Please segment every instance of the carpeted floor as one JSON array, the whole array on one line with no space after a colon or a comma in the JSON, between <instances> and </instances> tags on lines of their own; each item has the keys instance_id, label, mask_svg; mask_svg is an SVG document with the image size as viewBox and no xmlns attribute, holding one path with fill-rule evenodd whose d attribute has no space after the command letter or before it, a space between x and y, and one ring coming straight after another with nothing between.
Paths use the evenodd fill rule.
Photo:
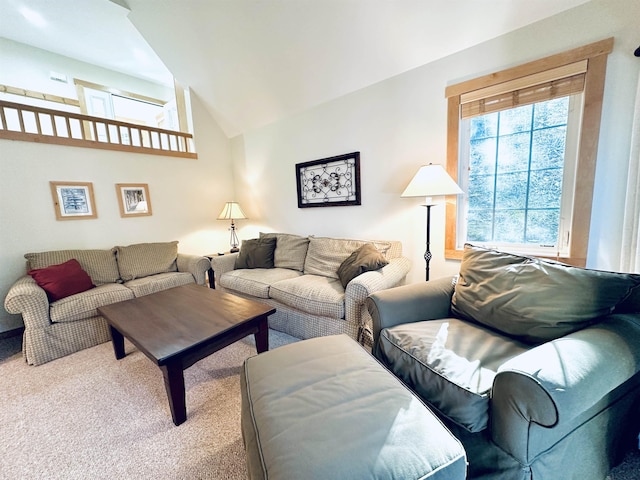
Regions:
<instances>
[{"instance_id":1,"label":"carpeted floor","mask_svg":"<svg viewBox=\"0 0 640 480\"><path fill-rule=\"evenodd\" d=\"M161 371L127 341L125 359L116 362L109 342L37 367L26 366L20 352L20 336L0 341L0 423L1 427L0 454L0 478L5 479L194 479L246 479L245 457L240 431L239 370L244 359L256 353L252 336L201 360L185 372L188 417L185 423L177 427L172 424ZM640 453L636 450L626 457L625 462L612 471L607 480L640 480ZM297 339L270 331L270 347L274 348Z\"/></svg>"},{"instance_id":2,"label":"carpeted floor","mask_svg":"<svg viewBox=\"0 0 640 480\"><path fill-rule=\"evenodd\" d=\"M105 343L37 367L30 367L23 362L18 339L0 340L0 421L2 436L0 447L0 478L5 479L246 479L245 456L240 433L239 370L244 358L256 354L252 335L200 361L185 371L188 421L177 427L172 424L161 371L130 343L125 343L127 356L119 361L115 360L111 343ZM270 332L270 348L297 340L277 332Z\"/></svg>"}]
</instances>

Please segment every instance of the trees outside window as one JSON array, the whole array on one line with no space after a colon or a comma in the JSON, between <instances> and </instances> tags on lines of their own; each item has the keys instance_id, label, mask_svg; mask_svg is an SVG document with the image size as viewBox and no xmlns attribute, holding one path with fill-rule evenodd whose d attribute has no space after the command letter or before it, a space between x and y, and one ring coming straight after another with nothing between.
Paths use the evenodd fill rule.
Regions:
<instances>
[{"instance_id":1,"label":"trees outside window","mask_svg":"<svg viewBox=\"0 0 640 480\"><path fill-rule=\"evenodd\" d=\"M447 207L447 222L445 252L446 258L461 258L464 243L469 242L514 252L554 258L577 265L585 265L586 258L598 135L607 55L612 50L613 38L449 87L445 90L449 105L447 170L466 193Z\"/></svg>"}]
</instances>

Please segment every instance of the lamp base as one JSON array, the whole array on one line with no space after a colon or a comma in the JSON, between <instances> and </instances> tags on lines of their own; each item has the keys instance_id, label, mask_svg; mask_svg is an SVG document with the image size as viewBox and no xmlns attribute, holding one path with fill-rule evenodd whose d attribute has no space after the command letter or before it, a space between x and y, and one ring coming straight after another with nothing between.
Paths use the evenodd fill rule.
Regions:
<instances>
[{"instance_id":1,"label":"lamp base","mask_svg":"<svg viewBox=\"0 0 640 480\"><path fill-rule=\"evenodd\" d=\"M237 247L233 247L230 249L230 253L235 253L240 251L241 250Z\"/></svg>"}]
</instances>

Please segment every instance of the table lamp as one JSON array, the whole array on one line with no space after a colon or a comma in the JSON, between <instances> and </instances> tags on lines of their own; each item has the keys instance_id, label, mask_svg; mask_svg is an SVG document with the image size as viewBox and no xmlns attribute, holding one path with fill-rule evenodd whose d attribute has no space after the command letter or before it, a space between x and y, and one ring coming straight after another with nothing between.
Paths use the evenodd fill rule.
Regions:
<instances>
[{"instance_id":1,"label":"table lamp","mask_svg":"<svg viewBox=\"0 0 640 480\"><path fill-rule=\"evenodd\" d=\"M248 219L237 202L226 202L222 210L217 219L220 220L231 220L230 235L230 244L231 246L230 253L238 252L239 241L236 233L234 220L241 219Z\"/></svg>"}]
</instances>

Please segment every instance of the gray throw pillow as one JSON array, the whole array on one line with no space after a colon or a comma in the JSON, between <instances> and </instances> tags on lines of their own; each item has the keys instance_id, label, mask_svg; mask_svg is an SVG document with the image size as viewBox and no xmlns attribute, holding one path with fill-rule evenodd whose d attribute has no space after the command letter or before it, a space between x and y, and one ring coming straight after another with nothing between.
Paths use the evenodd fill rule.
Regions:
<instances>
[{"instance_id":1,"label":"gray throw pillow","mask_svg":"<svg viewBox=\"0 0 640 480\"><path fill-rule=\"evenodd\" d=\"M236 258L235 263L235 269L274 268L274 252L276 245L276 238L259 238L257 239L243 240L241 246L239 254Z\"/></svg>"},{"instance_id":2,"label":"gray throw pillow","mask_svg":"<svg viewBox=\"0 0 640 480\"><path fill-rule=\"evenodd\" d=\"M274 266L277 268L284 268L303 271L309 243L309 238L292 234L276 233L266 233L260 232L260 238L276 238L276 245L274 255Z\"/></svg>"},{"instance_id":3,"label":"gray throw pillow","mask_svg":"<svg viewBox=\"0 0 640 480\"><path fill-rule=\"evenodd\" d=\"M365 272L370 271L377 270L385 266L389 263L381 252L371 243L367 243L356 250L346 259L342 262L337 271L338 275L343 287L346 288L347 284L354 278Z\"/></svg>"},{"instance_id":4,"label":"gray throw pillow","mask_svg":"<svg viewBox=\"0 0 640 480\"><path fill-rule=\"evenodd\" d=\"M640 275L600 271L581 268L541 259L510 254L466 244L459 275L452 300L452 312L457 316L475 321L499 331L531 343L539 343L558 338L596 322L613 311L640 283Z\"/></svg>"}]
</instances>

